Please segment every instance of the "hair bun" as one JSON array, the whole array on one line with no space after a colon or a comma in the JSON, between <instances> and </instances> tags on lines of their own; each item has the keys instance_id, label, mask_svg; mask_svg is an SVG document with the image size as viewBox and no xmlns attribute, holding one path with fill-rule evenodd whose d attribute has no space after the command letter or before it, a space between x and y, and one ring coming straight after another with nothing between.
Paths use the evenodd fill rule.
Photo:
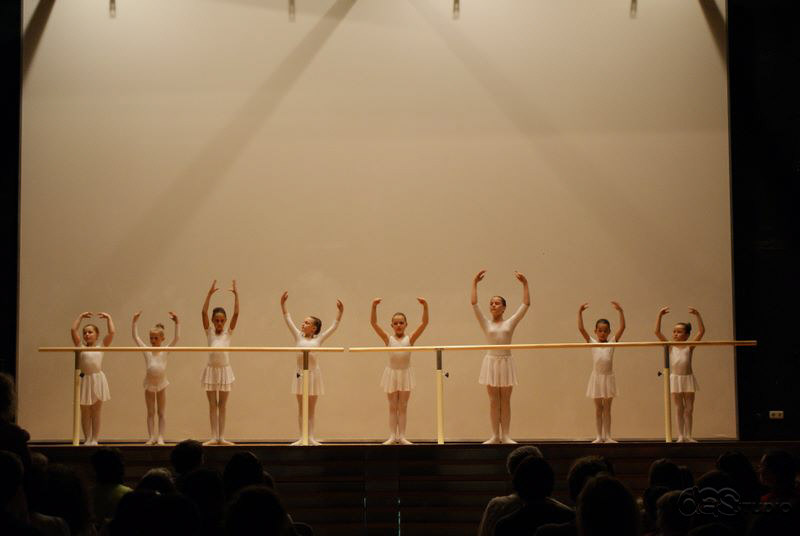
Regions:
<instances>
[{"instance_id":1,"label":"hair bun","mask_svg":"<svg viewBox=\"0 0 800 536\"><path fill-rule=\"evenodd\" d=\"M165 329L165 327L162 323L158 323L154 326L157 328L161 329L161 330Z\"/></svg>"}]
</instances>

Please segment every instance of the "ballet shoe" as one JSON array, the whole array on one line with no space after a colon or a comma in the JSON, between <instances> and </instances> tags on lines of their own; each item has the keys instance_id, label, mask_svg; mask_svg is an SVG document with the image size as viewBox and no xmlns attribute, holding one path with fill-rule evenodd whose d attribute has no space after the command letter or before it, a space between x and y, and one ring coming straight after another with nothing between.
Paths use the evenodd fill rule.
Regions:
<instances>
[{"instance_id":1,"label":"ballet shoe","mask_svg":"<svg viewBox=\"0 0 800 536\"><path fill-rule=\"evenodd\" d=\"M157 445L161 446L165 446L165 442L163 438L161 437L159 437L156 442Z\"/></svg>"},{"instance_id":2,"label":"ballet shoe","mask_svg":"<svg viewBox=\"0 0 800 536\"><path fill-rule=\"evenodd\" d=\"M155 444L156 442L155 438L149 438L145 443L145 445L151 446Z\"/></svg>"},{"instance_id":3,"label":"ballet shoe","mask_svg":"<svg viewBox=\"0 0 800 536\"><path fill-rule=\"evenodd\" d=\"M592 444L596 444L603 443L604 441L604 439L600 437L596 437L593 441L591 441Z\"/></svg>"},{"instance_id":4,"label":"ballet shoe","mask_svg":"<svg viewBox=\"0 0 800 536\"><path fill-rule=\"evenodd\" d=\"M492 436L487 440L482 443L485 444L498 444L501 442L500 441L496 436Z\"/></svg>"},{"instance_id":5,"label":"ballet shoe","mask_svg":"<svg viewBox=\"0 0 800 536\"><path fill-rule=\"evenodd\" d=\"M225 446L233 446L236 444L223 438L220 438L218 441L218 445Z\"/></svg>"},{"instance_id":6,"label":"ballet shoe","mask_svg":"<svg viewBox=\"0 0 800 536\"><path fill-rule=\"evenodd\" d=\"M203 442L203 446L212 446L217 445L219 444L219 440L215 438L213 438Z\"/></svg>"},{"instance_id":7,"label":"ballet shoe","mask_svg":"<svg viewBox=\"0 0 800 536\"><path fill-rule=\"evenodd\" d=\"M85 443L86 446L98 446L99 444L97 440L90 440Z\"/></svg>"},{"instance_id":8,"label":"ballet shoe","mask_svg":"<svg viewBox=\"0 0 800 536\"><path fill-rule=\"evenodd\" d=\"M517 444L517 442L511 438L507 436L503 436L501 440L501 443L504 444Z\"/></svg>"},{"instance_id":9,"label":"ballet shoe","mask_svg":"<svg viewBox=\"0 0 800 536\"><path fill-rule=\"evenodd\" d=\"M320 442L312 437L313 438L309 438L309 444L313 446L320 446L323 444Z\"/></svg>"},{"instance_id":10,"label":"ballet shoe","mask_svg":"<svg viewBox=\"0 0 800 536\"><path fill-rule=\"evenodd\" d=\"M388 445L395 444L397 441L395 437L393 436L392 436L382 443L384 445Z\"/></svg>"},{"instance_id":11,"label":"ballet shoe","mask_svg":"<svg viewBox=\"0 0 800 536\"><path fill-rule=\"evenodd\" d=\"M303 443L302 438L301 438L290 444L290 446L303 446Z\"/></svg>"},{"instance_id":12,"label":"ballet shoe","mask_svg":"<svg viewBox=\"0 0 800 536\"><path fill-rule=\"evenodd\" d=\"M605 437L604 443L618 443L617 441L612 439L613 438L608 437L606 439Z\"/></svg>"},{"instance_id":13,"label":"ballet shoe","mask_svg":"<svg viewBox=\"0 0 800 536\"><path fill-rule=\"evenodd\" d=\"M398 440L398 444L403 445L413 445L413 442L410 441L405 438L401 438Z\"/></svg>"},{"instance_id":14,"label":"ballet shoe","mask_svg":"<svg viewBox=\"0 0 800 536\"><path fill-rule=\"evenodd\" d=\"M683 437L678 437L676 441L678 443L682 443L686 442L685 438Z\"/></svg>"},{"instance_id":15,"label":"ballet shoe","mask_svg":"<svg viewBox=\"0 0 800 536\"><path fill-rule=\"evenodd\" d=\"M692 443L696 443L699 442L695 439L691 437L687 437L689 438L686 438L686 442Z\"/></svg>"}]
</instances>

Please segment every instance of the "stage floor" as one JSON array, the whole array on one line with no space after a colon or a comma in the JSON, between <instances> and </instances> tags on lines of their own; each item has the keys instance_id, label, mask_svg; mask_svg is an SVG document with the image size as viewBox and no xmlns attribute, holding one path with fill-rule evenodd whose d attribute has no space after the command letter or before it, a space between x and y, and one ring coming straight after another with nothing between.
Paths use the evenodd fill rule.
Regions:
<instances>
[{"instance_id":1,"label":"stage floor","mask_svg":"<svg viewBox=\"0 0 800 536\"><path fill-rule=\"evenodd\" d=\"M333 443L315 447L293 447L283 443L242 443L229 447L214 446L204 448L207 465L222 469L233 452L245 450L253 452L275 479L277 488L294 519L312 524L317 535L395 534L414 535L475 535L484 506L494 496L511 493L505 466L506 455L519 445L483 445L479 443L421 443L409 446L385 445L370 443ZM583 442L536 441L520 443L538 445L556 473L555 496L567 502L566 475L572 460L587 455L604 455L612 462L616 475L639 496L646 486L648 469L653 460L665 457L689 468L696 478L713 468L716 457L729 450L740 450L755 463L767 449L787 449L800 456L800 441L783 442L711 441L695 443L669 443L654 441L623 442L614 444L594 444ZM120 448L125 458L127 483L132 486L151 467L169 467L169 447L113 442L103 444ZM32 450L45 454L51 461L76 466L89 476L89 456L96 448L53 443L31 443Z\"/></svg>"}]
</instances>

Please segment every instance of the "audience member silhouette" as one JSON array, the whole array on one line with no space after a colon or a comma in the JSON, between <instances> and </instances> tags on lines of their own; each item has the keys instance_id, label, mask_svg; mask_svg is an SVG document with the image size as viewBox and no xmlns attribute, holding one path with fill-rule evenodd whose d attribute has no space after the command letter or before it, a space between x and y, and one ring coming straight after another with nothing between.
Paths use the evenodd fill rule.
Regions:
<instances>
[{"instance_id":1,"label":"audience member silhouette","mask_svg":"<svg viewBox=\"0 0 800 536\"><path fill-rule=\"evenodd\" d=\"M225 526L227 536L293 536L297 534L294 529L289 517L276 492L264 485L244 487L235 494L229 505Z\"/></svg>"},{"instance_id":2,"label":"audience member silhouette","mask_svg":"<svg viewBox=\"0 0 800 536\"><path fill-rule=\"evenodd\" d=\"M96 525L102 526L113 518L120 498L133 490L123 484L124 478L124 463L121 451L117 448L103 447L96 450L90 457L95 476L95 484L91 491L92 503Z\"/></svg>"},{"instance_id":3,"label":"audience member silhouette","mask_svg":"<svg viewBox=\"0 0 800 536\"><path fill-rule=\"evenodd\" d=\"M602 474L589 480L586 484L578 497L577 517L578 535L583 536L637 536L640 532L639 511L633 496L626 486L613 477Z\"/></svg>"},{"instance_id":4,"label":"audience member silhouette","mask_svg":"<svg viewBox=\"0 0 800 536\"><path fill-rule=\"evenodd\" d=\"M142 477L136 486L135 490L150 490L163 495L177 492L172 474L167 468L154 468L147 471Z\"/></svg>"}]
</instances>

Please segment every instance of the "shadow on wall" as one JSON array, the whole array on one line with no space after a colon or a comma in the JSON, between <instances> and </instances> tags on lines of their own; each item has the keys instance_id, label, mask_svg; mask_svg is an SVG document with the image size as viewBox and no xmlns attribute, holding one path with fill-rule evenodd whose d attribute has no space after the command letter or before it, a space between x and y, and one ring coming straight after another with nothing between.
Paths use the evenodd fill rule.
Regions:
<instances>
[{"instance_id":1,"label":"shadow on wall","mask_svg":"<svg viewBox=\"0 0 800 536\"><path fill-rule=\"evenodd\" d=\"M137 230L137 235L120 239L108 254L106 261L98 263L94 273L86 281L96 281L110 269L111 265L118 256L139 246L137 237L144 233L148 235L162 235L162 246L167 250L179 232L162 234L161 215L170 211L174 196L189 187L200 195L209 196L218 182L232 166L241 150L274 112L320 51L356 2L356 0L338 0L290 53L285 58L236 113L227 125L220 129L202 148L195 159L171 183L170 187L141 216L131 228ZM129 291L148 279L142 277L127 283ZM76 295L83 291L81 285L75 285ZM148 264L142 262L141 269L146 272Z\"/></svg>"},{"instance_id":2,"label":"shadow on wall","mask_svg":"<svg viewBox=\"0 0 800 536\"><path fill-rule=\"evenodd\" d=\"M568 142L541 111L534 108L524 93L513 86L500 72L470 41L459 32L458 27L441 18L425 0L409 0L478 83L485 88L497 106L518 129L528 137L537 139L558 138L558 143L543 143L535 146L536 152L546 159L564 186L570 189L576 201L580 201L587 217L591 217L600 229L612 222L616 222L618 213L628 214L630 219L653 233L653 242L660 242L669 238L666 234L657 235L658 226L652 224L658 219L656 214L645 211L630 199L628 193L616 187L610 170L599 165L580 153L578 148ZM616 206L606 206L597 202L591 192L581 185L570 183L571 178L593 176L614 198ZM642 259L641 251L634 250L635 245L619 242L616 246L627 247L630 254L625 257L632 261ZM698 262L695 270L700 270L703 266Z\"/></svg>"},{"instance_id":3,"label":"shadow on wall","mask_svg":"<svg viewBox=\"0 0 800 536\"><path fill-rule=\"evenodd\" d=\"M724 17L719 8L715 0L699 0L699 2L718 52L723 65L727 65L727 24Z\"/></svg>"},{"instance_id":4,"label":"shadow on wall","mask_svg":"<svg viewBox=\"0 0 800 536\"><path fill-rule=\"evenodd\" d=\"M23 33L22 62L22 84L24 85L30 67L38 49L43 34L54 5L54 0L40 0L30 20Z\"/></svg>"}]
</instances>

